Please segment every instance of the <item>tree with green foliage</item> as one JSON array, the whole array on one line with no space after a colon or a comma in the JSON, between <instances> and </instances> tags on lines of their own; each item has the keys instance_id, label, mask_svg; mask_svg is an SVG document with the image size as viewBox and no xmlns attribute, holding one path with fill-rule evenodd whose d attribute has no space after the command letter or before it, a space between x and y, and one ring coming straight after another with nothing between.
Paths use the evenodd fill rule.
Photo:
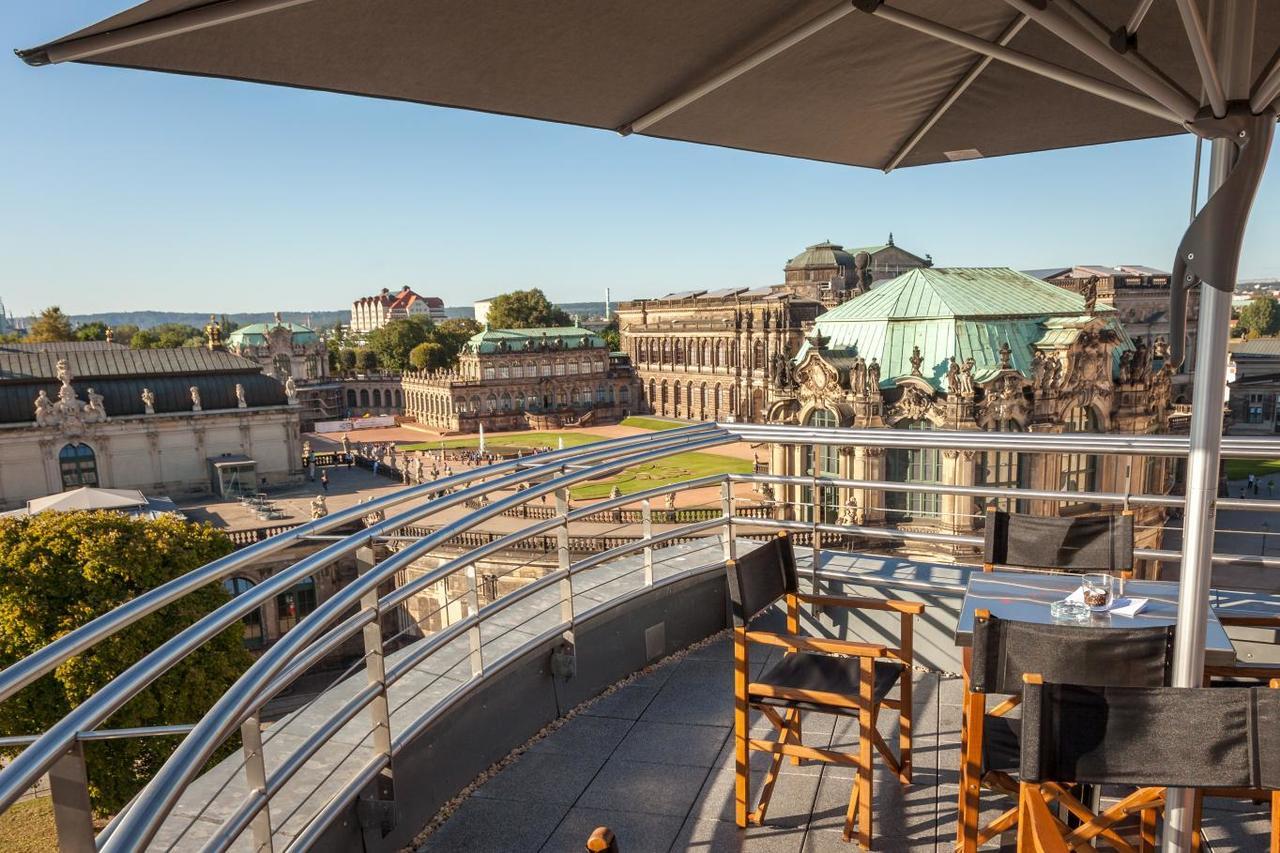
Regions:
<instances>
[{"instance_id":1,"label":"tree with green foliage","mask_svg":"<svg viewBox=\"0 0 1280 853\"><path fill-rule=\"evenodd\" d=\"M1239 325L1246 333L1248 337L1270 336L1280 332L1280 304L1275 297L1260 294L1254 297L1240 312Z\"/></svg>"},{"instance_id":2,"label":"tree with green foliage","mask_svg":"<svg viewBox=\"0 0 1280 853\"><path fill-rule=\"evenodd\" d=\"M357 365L357 352L353 349L343 349L340 354L340 362L343 370L350 371L354 370Z\"/></svg>"},{"instance_id":3,"label":"tree with green foliage","mask_svg":"<svg viewBox=\"0 0 1280 853\"><path fill-rule=\"evenodd\" d=\"M170 516L149 520L111 512L46 512L32 516L0 519L0 667L7 667L77 627L151 589L232 551L229 537L211 527ZM229 599L221 584L211 584L118 632L0 704L0 735L41 733L139 659ZM231 627L182 660L111 717L108 727L117 728L195 722L251 663L240 624ZM157 770L175 745L172 738L128 738L87 744L85 748L91 797L96 812L106 815L118 811Z\"/></svg>"},{"instance_id":4,"label":"tree with green foliage","mask_svg":"<svg viewBox=\"0 0 1280 853\"><path fill-rule=\"evenodd\" d=\"M356 352L357 360L357 368L361 371L366 373L378 371L379 366L379 362L377 354L372 350L362 348Z\"/></svg>"},{"instance_id":5,"label":"tree with green foliage","mask_svg":"<svg viewBox=\"0 0 1280 853\"><path fill-rule=\"evenodd\" d=\"M105 341L106 337L107 325L101 321L91 321L86 323L78 325L75 329L74 334L77 341Z\"/></svg>"},{"instance_id":6,"label":"tree with green foliage","mask_svg":"<svg viewBox=\"0 0 1280 853\"><path fill-rule=\"evenodd\" d=\"M76 340L70 318L57 306L50 306L43 310L29 328L26 340L33 343L48 342L64 342Z\"/></svg>"},{"instance_id":7,"label":"tree with green foliage","mask_svg":"<svg viewBox=\"0 0 1280 853\"><path fill-rule=\"evenodd\" d=\"M139 330L137 324L127 323L112 327L113 339L117 343L121 343L129 345L132 338Z\"/></svg>"},{"instance_id":8,"label":"tree with green foliage","mask_svg":"<svg viewBox=\"0 0 1280 853\"><path fill-rule=\"evenodd\" d=\"M564 326L570 325L571 319L567 313L551 304L542 291L536 287L532 289L515 291L497 296L490 303L486 319L487 324L492 328L507 329Z\"/></svg>"},{"instance_id":9,"label":"tree with green foliage","mask_svg":"<svg viewBox=\"0 0 1280 853\"><path fill-rule=\"evenodd\" d=\"M619 352L622 348L621 343L619 322L616 317L599 333L608 346L611 352Z\"/></svg>"},{"instance_id":10,"label":"tree with green foliage","mask_svg":"<svg viewBox=\"0 0 1280 853\"><path fill-rule=\"evenodd\" d=\"M381 327L370 332L367 337L367 347L377 355L378 363L384 368L394 370L404 370L410 366L409 356L413 349L430 338L433 328L429 320L414 318L393 320Z\"/></svg>"},{"instance_id":11,"label":"tree with green foliage","mask_svg":"<svg viewBox=\"0 0 1280 853\"><path fill-rule=\"evenodd\" d=\"M412 349L409 356L410 365L415 369L420 370L436 371L447 367L449 363L445 349L439 342L433 339L419 344Z\"/></svg>"},{"instance_id":12,"label":"tree with green foliage","mask_svg":"<svg viewBox=\"0 0 1280 853\"><path fill-rule=\"evenodd\" d=\"M182 323L165 323L135 332L130 339L130 346L135 349L170 348L178 348L188 346L203 346L206 341L203 330ZM114 335L119 340L119 333Z\"/></svg>"}]
</instances>

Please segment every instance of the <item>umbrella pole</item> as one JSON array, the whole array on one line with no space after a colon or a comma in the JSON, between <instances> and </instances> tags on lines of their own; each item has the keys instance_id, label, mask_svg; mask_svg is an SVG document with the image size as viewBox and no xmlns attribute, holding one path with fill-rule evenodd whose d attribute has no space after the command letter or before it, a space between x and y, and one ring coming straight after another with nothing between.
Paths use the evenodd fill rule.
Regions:
<instances>
[{"instance_id":1,"label":"umbrella pole","mask_svg":"<svg viewBox=\"0 0 1280 853\"><path fill-rule=\"evenodd\" d=\"M1204 648L1209 607L1226 374L1233 288L1221 290L1205 282L1201 287L1187 471L1177 626L1175 637L1173 686L1198 687L1203 684ZM1255 6L1252 0L1240 3L1219 1L1210 5L1210 26L1215 37L1217 68L1232 98L1247 97ZM1194 791L1189 789L1168 789L1162 847L1163 853L1178 853L1192 850ZM1212 139L1208 198L1224 184L1234 165L1237 149L1230 139Z\"/></svg>"}]
</instances>

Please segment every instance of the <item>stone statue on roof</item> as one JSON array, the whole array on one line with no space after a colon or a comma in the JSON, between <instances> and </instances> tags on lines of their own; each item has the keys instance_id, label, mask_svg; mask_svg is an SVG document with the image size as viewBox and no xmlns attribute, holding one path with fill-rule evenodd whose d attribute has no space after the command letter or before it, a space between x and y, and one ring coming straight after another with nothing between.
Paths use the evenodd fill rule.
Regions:
<instances>
[{"instance_id":1,"label":"stone statue on roof","mask_svg":"<svg viewBox=\"0 0 1280 853\"><path fill-rule=\"evenodd\" d=\"M923 357L918 345L914 345L912 351L910 358L911 370L911 375L917 377L923 377L922 371Z\"/></svg>"},{"instance_id":2,"label":"stone statue on roof","mask_svg":"<svg viewBox=\"0 0 1280 853\"><path fill-rule=\"evenodd\" d=\"M192 385L189 389L190 396L192 403L192 411L202 411L201 397L199 387Z\"/></svg>"},{"instance_id":3,"label":"stone statue on roof","mask_svg":"<svg viewBox=\"0 0 1280 853\"><path fill-rule=\"evenodd\" d=\"M867 395L867 367L864 357L858 356L855 360L850 371L851 385L851 389L855 395L861 397Z\"/></svg>"},{"instance_id":4,"label":"stone statue on roof","mask_svg":"<svg viewBox=\"0 0 1280 853\"><path fill-rule=\"evenodd\" d=\"M35 401L35 420L37 426L52 426L57 424L58 420L53 401L49 398L45 390L41 388Z\"/></svg>"},{"instance_id":5,"label":"stone statue on roof","mask_svg":"<svg viewBox=\"0 0 1280 853\"><path fill-rule=\"evenodd\" d=\"M206 335L208 349L213 350L220 349L223 345L221 327L212 313L204 330Z\"/></svg>"},{"instance_id":6,"label":"stone statue on roof","mask_svg":"<svg viewBox=\"0 0 1280 853\"><path fill-rule=\"evenodd\" d=\"M312 499L310 508L311 512L311 517L313 520L323 518L329 514L327 507L325 495L319 494Z\"/></svg>"},{"instance_id":7,"label":"stone statue on roof","mask_svg":"<svg viewBox=\"0 0 1280 853\"><path fill-rule=\"evenodd\" d=\"M92 423L103 422L107 420L107 415L104 403L104 396L90 387L87 391L88 402L83 409L83 420L87 423Z\"/></svg>"},{"instance_id":8,"label":"stone statue on roof","mask_svg":"<svg viewBox=\"0 0 1280 853\"><path fill-rule=\"evenodd\" d=\"M1098 276L1091 276L1083 283L1081 294L1084 300L1086 313L1094 314L1098 295Z\"/></svg>"},{"instance_id":9,"label":"stone statue on roof","mask_svg":"<svg viewBox=\"0 0 1280 853\"><path fill-rule=\"evenodd\" d=\"M971 356L966 359L960 374L960 391L961 395L967 398L973 398L975 391L975 384L973 375L973 371L976 365L975 359Z\"/></svg>"},{"instance_id":10,"label":"stone statue on roof","mask_svg":"<svg viewBox=\"0 0 1280 853\"><path fill-rule=\"evenodd\" d=\"M881 367L874 355L868 367L868 390L871 398L880 398L880 387Z\"/></svg>"},{"instance_id":11,"label":"stone statue on roof","mask_svg":"<svg viewBox=\"0 0 1280 853\"><path fill-rule=\"evenodd\" d=\"M65 386L70 384L72 377L68 362L65 358L59 358L56 364L56 376L60 383Z\"/></svg>"},{"instance_id":12,"label":"stone statue on roof","mask_svg":"<svg viewBox=\"0 0 1280 853\"><path fill-rule=\"evenodd\" d=\"M236 382L235 387L235 395L238 408L247 408L247 402L245 396L245 390L242 384Z\"/></svg>"},{"instance_id":13,"label":"stone statue on roof","mask_svg":"<svg viewBox=\"0 0 1280 853\"><path fill-rule=\"evenodd\" d=\"M1011 369L1011 359L1012 351L1007 340L999 348L1000 369L1007 370Z\"/></svg>"},{"instance_id":14,"label":"stone statue on roof","mask_svg":"<svg viewBox=\"0 0 1280 853\"><path fill-rule=\"evenodd\" d=\"M297 405L299 402L298 397L297 386L291 374L285 379L284 387L288 405Z\"/></svg>"},{"instance_id":15,"label":"stone statue on roof","mask_svg":"<svg viewBox=\"0 0 1280 853\"><path fill-rule=\"evenodd\" d=\"M144 414L155 414L154 406L156 398L154 392L149 388L143 388L140 396L144 406Z\"/></svg>"},{"instance_id":16,"label":"stone statue on roof","mask_svg":"<svg viewBox=\"0 0 1280 853\"><path fill-rule=\"evenodd\" d=\"M948 394L955 394L959 393L961 386L961 368L955 356L952 356L949 361L946 377L946 381Z\"/></svg>"}]
</instances>

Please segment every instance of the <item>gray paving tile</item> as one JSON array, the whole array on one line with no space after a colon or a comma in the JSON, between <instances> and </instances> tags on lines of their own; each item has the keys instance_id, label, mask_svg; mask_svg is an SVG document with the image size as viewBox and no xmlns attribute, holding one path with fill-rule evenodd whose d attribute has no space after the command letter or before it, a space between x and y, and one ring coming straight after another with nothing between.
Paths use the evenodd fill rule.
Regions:
<instances>
[{"instance_id":1,"label":"gray paving tile","mask_svg":"<svg viewBox=\"0 0 1280 853\"><path fill-rule=\"evenodd\" d=\"M728 727L670 723L647 720L639 720L614 752L620 758L658 763L710 767L714 764L730 731Z\"/></svg>"},{"instance_id":2,"label":"gray paving tile","mask_svg":"<svg viewBox=\"0 0 1280 853\"><path fill-rule=\"evenodd\" d=\"M664 681L650 678L645 678L619 688L609 695L598 700L581 713L585 715L616 718L628 720L637 720L643 714L662 688Z\"/></svg>"},{"instance_id":3,"label":"gray paving tile","mask_svg":"<svg viewBox=\"0 0 1280 853\"><path fill-rule=\"evenodd\" d=\"M819 773L792 773L780 776L775 786L766 815L766 822L773 826L803 827L809 819L818 785ZM736 774L732 761L726 766L719 766L707 780L694 805L691 816L701 819L712 819L731 822L735 819L736 797ZM753 763L749 789L749 806L754 809L757 804L767 765Z\"/></svg>"},{"instance_id":4,"label":"gray paving tile","mask_svg":"<svg viewBox=\"0 0 1280 853\"><path fill-rule=\"evenodd\" d=\"M567 805L543 804L533 809L526 803L472 797L464 802L454 814L417 849L417 853L463 853L476 850L481 853L537 851L552 834L568 809Z\"/></svg>"},{"instance_id":5,"label":"gray paving tile","mask_svg":"<svg viewBox=\"0 0 1280 853\"><path fill-rule=\"evenodd\" d=\"M604 763L606 755L593 753L568 755L546 752L529 751L480 787L473 796L485 798L541 803L548 802L572 805L587 787Z\"/></svg>"},{"instance_id":6,"label":"gray paving tile","mask_svg":"<svg viewBox=\"0 0 1280 853\"><path fill-rule=\"evenodd\" d=\"M531 753L540 752L573 755L608 755L620 744L634 724L629 720L582 714L578 714L549 736L539 741L529 749Z\"/></svg>"},{"instance_id":7,"label":"gray paving tile","mask_svg":"<svg viewBox=\"0 0 1280 853\"><path fill-rule=\"evenodd\" d=\"M595 828L605 826L613 830L621 848L628 853L666 853L671 847L683 824L683 817L632 812L624 812L578 807L573 807L565 816L553 835L542 848L543 853L578 853L585 849L585 842Z\"/></svg>"},{"instance_id":8,"label":"gray paving tile","mask_svg":"<svg viewBox=\"0 0 1280 853\"><path fill-rule=\"evenodd\" d=\"M803 829L772 826L752 827L746 830L740 829L732 822L714 820L696 819L691 817L685 824L671 849L675 851L696 851L700 853L799 853L805 834Z\"/></svg>"},{"instance_id":9,"label":"gray paving tile","mask_svg":"<svg viewBox=\"0 0 1280 853\"><path fill-rule=\"evenodd\" d=\"M604 765L576 804L582 807L616 811L630 811L677 816L686 816L707 775L707 768L632 761L613 756Z\"/></svg>"}]
</instances>

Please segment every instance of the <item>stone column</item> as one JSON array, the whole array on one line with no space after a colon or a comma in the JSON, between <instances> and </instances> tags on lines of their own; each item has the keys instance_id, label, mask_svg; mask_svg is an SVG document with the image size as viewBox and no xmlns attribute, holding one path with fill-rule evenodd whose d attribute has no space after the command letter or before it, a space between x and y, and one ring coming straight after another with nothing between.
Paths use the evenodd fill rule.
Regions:
<instances>
[{"instance_id":1,"label":"stone column","mask_svg":"<svg viewBox=\"0 0 1280 853\"><path fill-rule=\"evenodd\" d=\"M885 475L885 468L884 447L866 447L862 449L864 470L863 478L872 481L883 480ZM865 514L868 524L881 523L885 520L884 492L880 490L866 490Z\"/></svg>"}]
</instances>

